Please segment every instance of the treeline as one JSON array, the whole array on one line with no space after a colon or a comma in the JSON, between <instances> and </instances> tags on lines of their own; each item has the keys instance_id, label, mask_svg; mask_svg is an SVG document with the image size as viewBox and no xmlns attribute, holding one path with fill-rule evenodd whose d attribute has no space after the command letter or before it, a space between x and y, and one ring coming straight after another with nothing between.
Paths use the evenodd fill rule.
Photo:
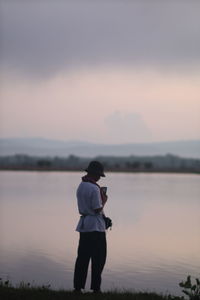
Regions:
<instances>
[{"instance_id":1,"label":"treeline","mask_svg":"<svg viewBox=\"0 0 200 300\"><path fill-rule=\"evenodd\" d=\"M200 159L183 158L169 154L162 156L130 156L126 157L106 156L100 156L93 158L87 158L71 155L65 158L61 157L45 157L31 156L20 154L10 156L0 156L0 170L52 170L75 171L81 171L85 169L91 160L98 160L104 164L106 171L123 172L171 172L194 173L200 173Z\"/></svg>"}]
</instances>

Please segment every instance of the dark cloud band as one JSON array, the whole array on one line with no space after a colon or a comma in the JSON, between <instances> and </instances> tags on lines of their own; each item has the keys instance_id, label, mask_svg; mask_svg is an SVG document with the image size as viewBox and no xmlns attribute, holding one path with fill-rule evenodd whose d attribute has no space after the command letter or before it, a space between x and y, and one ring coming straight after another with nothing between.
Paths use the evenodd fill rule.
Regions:
<instances>
[{"instance_id":1,"label":"dark cloud band","mask_svg":"<svg viewBox=\"0 0 200 300\"><path fill-rule=\"evenodd\" d=\"M44 76L73 68L98 64L153 65L163 67L169 66L173 68L179 65L195 65L200 63L200 37L199 33L200 23L199 15L200 3L196 1L173 1L169 3L162 1L98 1L41 1L13 1L1 3L1 66L13 69L38 76Z\"/></svg>"}]
</instances>

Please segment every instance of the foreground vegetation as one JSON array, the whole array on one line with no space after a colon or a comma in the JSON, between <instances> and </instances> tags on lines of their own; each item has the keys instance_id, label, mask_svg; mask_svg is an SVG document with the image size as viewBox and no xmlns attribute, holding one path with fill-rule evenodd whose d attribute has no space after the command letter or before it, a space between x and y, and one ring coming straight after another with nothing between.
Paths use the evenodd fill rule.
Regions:
<instances>
[{"instance_id":1,"label":"foreground vegetation","mask_svg":"<svg viewBox=\"0 0 200 300\"><path fill-rule=\"evenodd\" d=\"M181 297L169 295L165 295L147 292L141 292L119 291L112 291L95 294L93 293L83 293L83 294L71 291L61 290L54 290L50 289L50 285L46 286L36 287L32 287L29 282L27 284L23 282L17 287L12 286L8 279L6 282L0 279L0 299L3 300L67 300L90 300L94 299L105 300L186 300L183 296ZM182 289L182 292L187 295L187 299L192 300L200 300L200 281L197 277L195 280L191 280L191 276L188 276L186 281L181 281L179 285Z\"/></svg>"},{"instance_id":2,"label":"foreground vegetation","mask_svg":"<svg viewBox=\"0 0 200 300\"><path fill-rule=\"evenodd\" d=\"M93 293L85 293L81 294L76 292L63 290L54 290L50 289L50 286L32 287L29 282L26 284L22 282L18 287L13 287L9 281L10 280L4 281L0 279L0 299L3 300L46 300L77 300L81 299L88 300L96 299L102 300L100 299L111 300L146 300L178 300L185 299L182 297L175 297L168 295L165 296L154 293L140 292L118 291L113 291L95 294Z\"/></svg>"},{"instance_id":3,"label":"foreground vegetation","mask_svg":"<svg viewBox=\"0 0 200 300\"><path fill-rule=\"evenodd\" d=\"M163 296L153 293L143 293L145 292L134 293L125 291L119 292L116 291L106 292L99 294L88 293L80 294L75 293L72 291L67 291L61 290L57 291L45 288L39 287L41 288L27 287L17 287L19 288L11 287L5 287L0 286L0 299L3 300L41 300L80 300L78 299L85 300L90 300L94 299L105 300L178 300L185 299L182 297Z\"/></svg>"}]
</instances>

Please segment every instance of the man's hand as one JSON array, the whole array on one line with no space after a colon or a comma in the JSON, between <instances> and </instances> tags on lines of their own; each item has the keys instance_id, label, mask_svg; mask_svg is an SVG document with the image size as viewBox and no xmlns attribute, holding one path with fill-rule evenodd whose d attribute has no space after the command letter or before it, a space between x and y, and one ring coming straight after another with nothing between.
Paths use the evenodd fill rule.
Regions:
<instances>
[{"instance_id":1,"label":"man's hand","mask_svg":"<svg viewBox=\"0 0 200 300\"><path fill-rule=\"evenodd\" d=\"M103 207L107 201L108 197L106 193L107 189L107 187L103 187L99 188L101 189L102 203Z\"/></svg>"},{"instance_id":2,"label":"man's hand","mask_svg":"<svg viewBox=\"0 0 200 300\"><path fill-rule=\"evenodd\" d=\"M102 200L102 207L94 210L96 214L97 213L100 213L103 209L104 206L107 201L108 197L106 194L102 193L101 192Z\"/></svg>"},{"instance_id":3,"label":"man's hand","mask_svg":"<svg viewBox=\"0 0 200 300\"><path fill-rule=\"evenodd\" d=\"M102 205L104 206L107 201L108 197L106 194L102 194Z\"/></svg>"}]
</instances>

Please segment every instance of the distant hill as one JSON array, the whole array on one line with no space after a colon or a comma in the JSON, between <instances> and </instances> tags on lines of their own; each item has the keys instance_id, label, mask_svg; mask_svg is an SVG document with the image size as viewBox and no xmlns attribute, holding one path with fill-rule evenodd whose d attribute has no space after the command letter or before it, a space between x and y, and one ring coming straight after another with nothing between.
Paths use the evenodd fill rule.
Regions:
<instances>
[{"instance_id":1,"label":"distant hill","mask_svg":"<svg viewBox=\"0 0 200 300\"><path fill-rule=\"evenodd\" d=\"M189 158L200 158L200 140L177 141L167 142L141 143L112 145L104 144L95 144L87 142L75 141L69 141L53 140L42 138L8 138L6 139L0 139L0 155L6 155L25 154L35 156L56 156L65 157L71 154L76 155L82 157L92 157L102 155L122 156L137 155L141 156L152 155L162 155L171 154Z\"/></svg>"}]
</instances>

